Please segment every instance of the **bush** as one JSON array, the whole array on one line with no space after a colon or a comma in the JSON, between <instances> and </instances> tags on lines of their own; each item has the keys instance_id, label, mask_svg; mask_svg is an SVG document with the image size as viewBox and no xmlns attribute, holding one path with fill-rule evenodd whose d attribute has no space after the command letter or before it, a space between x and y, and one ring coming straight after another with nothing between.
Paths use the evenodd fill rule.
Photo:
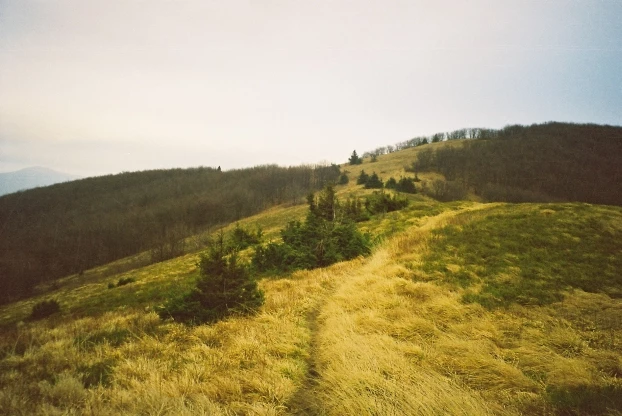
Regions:
<instances>
[{"instance_id":1,"label":"bush","mask_svg":"<svg viewBox=\"0 0 622 416\"><path fill-rule=\"evenodd\" d=\"M392 177L390 177L385 184L385 188L390 189L396 189L397 185L397 181Z\"/></svg>"},{"instance_id":2,"label":"bush","mask_svg":"<svg viewBox=\"0 0 622 416\"><path fill-rule=\"evenodd\" d=\"M372 174L365 183L365 188L368 189L380 189L384 186L382 181L374 171Z\"/></svg>"},{"instance_id":3,"label":"bush","mask_svg":"<svg viewBox=\"0 0 622 416\"><path fill-rule=\"evenodd\" d=\"M364 204L359 198L348 198L343 204L340 208L341 216L345 219L356 222L367 221L370 217L369 212L365 209Z\"/></svg>"},{"instance_id":4,"label":"bush","mask_svg":"<svg viewBox=\"0 0 622 416\"><path fill-rule=\"evenodd\" d=\"M117 287L123 286L131 283L135 282L135 279L131 277L126 277L128 278L120 278L117 283Z\"/></svg>"},{"instance_id":5,"label":"bush","mask_svg":"<svg viewBox=\"0 0 622 416\"><path fill-rule=\"evenodd\" d=\"M398 192L411 193L413 194L417 192L415 185L415 179L402 177L396 184L395 188Z\"/></svg>"},{"instance_id":6,"label":"bush","mask_svg":"<svg viewBox=\"0 0 622 416\"><path fill-rule=\"evenodd\" d=\"M243 250L251 246L259 243L264 232L259 227L254 233L240 226L238 222L235 227L231 234L229 251L236 251Z\"/></svg>"},{"instance_id":7,"label":"bush","mask_svg":"<svg viewBox=\"0 0 622 416\"><path fill-rule=\"evenodd\" d=\"M369 179L369 176L363 169L357 179L357 185L365 185Z\"/></svg>"},{"instance_id":8,"label":"bush","mask_svg":"<svg viewBox=\"0 0 622 416\"><path fill-rule=\"evenodd\" d=\"M60 311L60 305L56 300L52 299L43 301L37 303L33 306L31 314L29 318L32 320L36 320L45 318L51 315Z\"/></svg>"},{"instance_id":9,"label":"bush","mask_svg":"<svg viewBox=\"0 0 622 416\"><path fill-rule=\"evenodd\" d=\"M467 192L463 185L456 181L434 180L428 186L428 182L424 182L422 192L427 195L439 201L447 202L452 201L463 200L466 196Z\"/></svg>"},{"instance_id":10,"label":"bush","mask_svg":"<svg viewBox=\"0 0 622 416\"><path fill-rule=\"evenodd\" d=\"M360 201L350 200L346 203L345 209L341 207L331 187L327 187L320 195L317 204L314 195L308 196L309 212L304 222L292 221L281 231L282 244L271 243L263 247L258 245L252 260L253 267L258 271L287 272L298 269L309 269L326 266L339 261L351 259L370 252L370 247L369 237L359 232L350 216L356 216L361 214L362 208Z\"/></svg>"},{"instance_id":11,"label":"bush","mask_svg":"<svg viewBox=\"0 0 622 416\"><path fill-rule=\"evenodd\" d=\"M408 200L402 197L395 195L392 196L386 193L375 191L372 195L367 197L365 201L365 208L371 215L395 211L403 208L408 205Z\"/></svg>"},{"instance_id":12,"label":"bush","mask_svg":"<svg viewBox=\"0 0 622 416\"><path fill-rule=\"evenodd\" d=\"M340 175L338 182L339 185L344 185L348 184L349 180L349 179L346 173L345 172Z\"/></svg>"}]
</instances>

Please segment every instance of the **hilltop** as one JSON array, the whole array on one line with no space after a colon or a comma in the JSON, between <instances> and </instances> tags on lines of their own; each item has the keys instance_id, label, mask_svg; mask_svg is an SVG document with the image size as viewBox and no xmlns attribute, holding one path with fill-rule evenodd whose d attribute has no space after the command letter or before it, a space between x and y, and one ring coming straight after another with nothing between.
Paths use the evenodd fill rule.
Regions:
<instances>
[{"instance_id":1,"label":"hilltop","mask_svg":"<svg viewBox=\"0 0 622 416\"><path fill-rule=\"evenodd\" d=\"M622 280L622 207L574 200L571 196L520 188L534 200L526 203L490 202L477 183L445 175L436 162L423 167L424 158L463 151L504 138L484 138L469 140L443 140L386 151L365 155L361 164L340 166L335 181L345 174L349 180L334 188L341 203L378 192L356 183L363 170L386 183L392 178L416 178L416 194L399 193L409 204L397 211L376 213L356 224L374 240L371 255L316 269L257 275L266 302L254 315L234 316L210 325L188 326L158 317L156 310L174 294L189 291L199 277L200 243L176 257L149 264L150 250L68 276L39 289L29 298L0 307L0 413L55 414L289 414L554 415L614 415L622 411ZM286 200L248 216L232 217L236 223L219 223L226 237L238 227L249 230L262 229L262 244L281 241L279 231L291 221L305 219L308 209L301 197L295 203ZM35 303L57 299L61 311L41 321L27 319ZM589 137L590 146L615 146L620 128L603 127L613 138ZM530 183L555 183L550 169L530 169ZM215 226L190 235L185 241L204 241L220 232ZM604 153L603 172L621 155ZM570 149L558 161L538 159L564 169ZM248 263L255 248L242 250L239 257ZM496 186L511 187L514 196L518 187L496 179ZM595 188L612 185L608 178L594 184ZM500 167L517 169L509 160Z\"/></svg>"}]
</instances>

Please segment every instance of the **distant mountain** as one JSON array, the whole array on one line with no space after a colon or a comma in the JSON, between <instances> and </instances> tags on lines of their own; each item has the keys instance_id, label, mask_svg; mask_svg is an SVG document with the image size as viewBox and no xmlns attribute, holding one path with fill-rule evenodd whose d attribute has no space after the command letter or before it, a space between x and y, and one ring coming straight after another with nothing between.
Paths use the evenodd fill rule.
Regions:
<instances>
[{"instance_id":1,"label":"distant mountain","mask_svg":"<svg viewBox=\"0 0 622 416\"><path fill-rule=\"evenodd\" d=\"M62 182L71 181L81 177L69 174L42 167L31 167L12 172L0 173L0 195L10 194L10 193L42 186L46 186Z\"/></svg>"}]
</instances>

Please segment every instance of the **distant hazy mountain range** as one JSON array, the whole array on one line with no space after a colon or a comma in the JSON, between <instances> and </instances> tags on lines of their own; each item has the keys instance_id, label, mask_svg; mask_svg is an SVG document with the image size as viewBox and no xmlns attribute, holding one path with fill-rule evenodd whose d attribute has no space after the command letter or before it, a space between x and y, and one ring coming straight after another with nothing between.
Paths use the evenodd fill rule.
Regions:
<instances>
[{"instance_id":1,"label":"distant hazy mountain range","mask_svg":"<svg viewBox=\"0 0 622 416\"><path fill-rule=\"evenodd\" d=\"M0 195L4 195L22 190L74 180L81 177L69 174L42 167L31 167L12 172L0 173Z\"/></svg>"}]
</instances>

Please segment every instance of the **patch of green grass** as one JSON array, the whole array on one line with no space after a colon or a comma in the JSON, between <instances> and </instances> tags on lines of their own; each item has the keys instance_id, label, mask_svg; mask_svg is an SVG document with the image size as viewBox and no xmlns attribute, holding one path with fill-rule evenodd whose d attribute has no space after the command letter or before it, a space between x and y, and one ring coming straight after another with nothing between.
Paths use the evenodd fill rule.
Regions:
<instances>
[{"instance_id":1,"label":"patch of green grass","mask_svg":"<svg viewBox=\"0 0 622 416\"><path fill-rule=\"evenodd\" d=\"M555 407L557 415L606 415L619 414L612 412L622 410L622 386L614 384L606 385L582 385L563 387L548 386L547 391L547 399Z\"/></svg>"},{"instance_id":2,"label":"patch of green grass","mask_svg":"<svg viewBox=\"0 0 622 416\"><path fill-rule=\"evenodd\" d=\"M99 331L76 337L75 342L81 348L89 349L97 345L106 343L113 347L117 347L125 343L131 334L128 329L119 329L115 328L115 329Z\"/></svg>"},{"instance_id":3,"label":"patch of green grass","mask_svg":"<svg viewBox=\"0 0 622 416\"><path fill-rule=\"evenodd\" d=\"M105 360L99 361L89 365L81 365L77 368L77 372L81 375L82 382L85 388L95 387L99 385L106 387L111 385L115 361L111 359L107 359Z\"/></svg>"},{"instance_id":4,"label":"patch of green grass","mask_svg":"<svg viewBox=\"0 0 622 416\"><path fill-rule=\"evenodd\" d=\"M419 226L422 218L435 216L447 211L457 210L473 204L469 201L449 202L445 203L435 201L420 195L403 195L410 201L409 205L401 210L372 216L370 220L362 222L358 224L363 232L367 232L374 236L375 244L413 226Z\"/></svg>"},{"instance_id":5,"label":"patch of green grass","mask_svg":"<svg viewBox=\"0 0 622 416\"><path fill-rule=\"evenodd\" d=\"M489 215L463 225L450 225L435 231L431 243L429 253L424 260L424 271L452 284L467 288L463 300L467 302L477 302L488 308L506 306L512 303L542 305L561 300L563 291L573 288L581 289L587 292L604 292L613 297L622 290L622 283L618 274L622 267L622 210L614 207L598 207L585 204L552 204L548 205L508 205L492 210Z\"/></svg>"}]
</instances>

